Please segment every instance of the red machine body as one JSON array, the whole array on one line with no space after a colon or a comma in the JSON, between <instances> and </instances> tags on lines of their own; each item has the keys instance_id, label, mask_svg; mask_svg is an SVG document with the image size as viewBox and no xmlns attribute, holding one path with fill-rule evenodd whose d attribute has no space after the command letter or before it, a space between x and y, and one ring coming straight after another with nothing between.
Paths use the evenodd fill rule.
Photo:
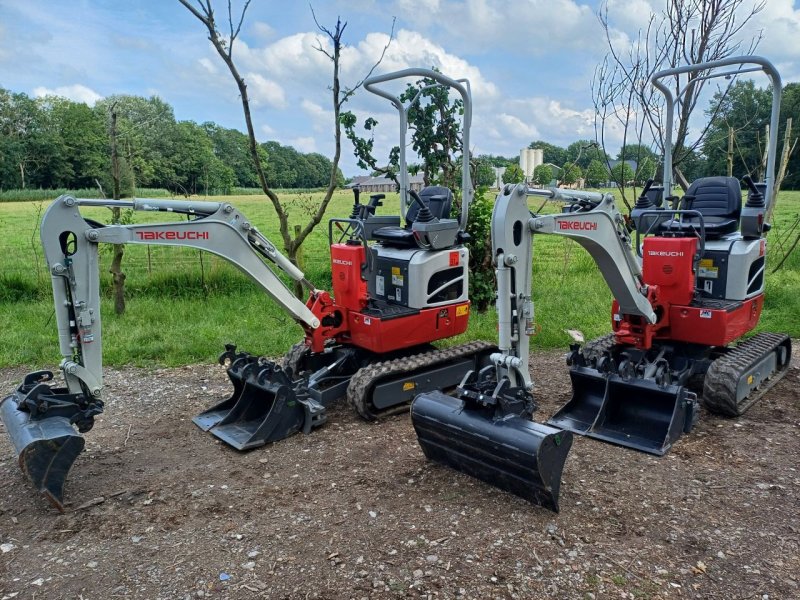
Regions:
<instances>
[{"instance_id":1,"label":"red machine body","mask_svg":"<svg viewBox=\"0 0 800 600\"><path fill-rule=\"evenodd\" d=\"M334 339L338 342L351 344L378 353L386 353L458 335L467 330L470 308L470 301L459 302L444 306L399 312L395 315L382 316L369 310L369 295L367 282L362 275L362 267L365 263L365 250L362 244L339 243L331 245L331 265L333 298L326 292L314 292L306 304L320 320L322 327L307 331L307 341L313 352L321 352L327 340Z\"/></svg>"},{"instance_id":2,"label":"red machine body","mask_svg":"<svg viewBox=\"0 0 800 600\"><path fill-rule=\"evenodd\" d=\"M612 307L612 325L619 343L629 344L641 349L650 349L655 341L678 341L708 346L724 346L737 339L755 327L758 322L763 304L763 293L744 301L726 301L704 302L695 299L697 239L693 237L654 237L646 237L643 242L643 279L648 288L648 297L659 320L654 324L649 324L642 317L620 314L618 303L614 301Z\"/></svg>"}]
</instances>

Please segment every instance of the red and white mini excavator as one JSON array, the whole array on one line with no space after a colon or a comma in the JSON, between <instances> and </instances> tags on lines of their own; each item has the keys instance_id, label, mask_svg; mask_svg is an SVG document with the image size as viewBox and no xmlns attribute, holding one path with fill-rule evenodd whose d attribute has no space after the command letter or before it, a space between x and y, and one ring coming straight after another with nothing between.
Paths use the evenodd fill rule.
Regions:
<instances>
[{"instance_id":1,"label":"red and white mini excavator","mask_svg":"<svg viewBox=\"0 0 800 600\"><path fill-rule=\"evenodd\" d=\"M350 217L330 220L332 294L318 289L241 212L225 202L158 200L85 200L62 196L51 204L41 222L41 238L52 281L64 387L53 387L51 371L30 372L16 391L0 403L0 415L18 453L21 469L57 508L63 508L63 482L85 443L79 432L87 432L103 409L102 351L98 249L101 243L185 246L211 252L232 263L252 279L303 327L306 337L287 354L284 365L228 347L220 357L234 386L232 397L194 418L194 423L237 449L245 450L284 438L300 430L308 432L326 421L326 407L345 395L361 416L370 419L408 404L418 392L455 386L467 372L484 366L495 346L479 342L438 350L429 343L465 332L469 320L467 235L465 229L473 193L467 152L463 158L461 212L457 215L452 191L438 185L413 192L409 185L405 157L408 109L421 100L421 93L405 104L386 87L391 82L424 77L430 85L451 88L463 101L462 148L468 148L472 109L469 84L427 69L410 69L369 78L364 88L391 101L400 115L400 215L375 215L384 195L375 194L363 205L357 197ZM188 215L189 221L106 226L83 217L82 206L120 207ZM271 269L276 267L310 291L306 302L297 299Z\"/></svg>"},{"instance_id":2,"label":"red and white mini excavator","mask_svg":"<svg viewBox=\"0 0 800 600\"><path fill-rule=\"evenodd\" d=\"M563 461L571 440L571 432L658 455L664 455L683 432L690 432L698 416L698 398L710 411L737 417L786 373L792 349L788 335L761 332L730 347L757 325L764 301L767 224L764 219L773 196L781 80L772 63L760 57L745 56L663 71L653 76L653 84L665 94L667 114L663 186L647 185L631 214L636 233L635 244L611 194L566 190L529 190L523 185L507 186L497 198L492 219L492 240L498 284L499 350L490 356L491 365L466 375L455 398L436 391L418 395L412 405L412 420L426 456L555 510ZM691 73L696 79L732 75L761 69L770 78L773 94L767 171L764 184L743 178L748 194L743 207L740 181L731 177L704 177L693 182L682 198L672 196L671 128L675 101L661 79ZM614 297L611 313L613 333L582 347L575 343L568 356L573 398L544 425L529 420L535 406L528 366L528 345L534 318L531 281L534 237L540 234L560 235L575 240L591 254ZM569 203L564 213L540 216L531 214L527 200L529 192ZM548 483L532 487L531 481Z\"/></svg>"}]
</instances>

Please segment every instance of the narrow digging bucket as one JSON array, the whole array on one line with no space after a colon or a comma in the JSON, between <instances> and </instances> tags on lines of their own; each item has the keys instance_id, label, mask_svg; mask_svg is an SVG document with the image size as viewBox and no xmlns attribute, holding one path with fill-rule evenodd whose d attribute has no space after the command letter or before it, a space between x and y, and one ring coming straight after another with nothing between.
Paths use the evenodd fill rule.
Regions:
<instances>
[{"instance_id":1,"label":"narrow digging bucket","mask_svg":"<svg viewBox=\"0 0 800 600\"><path fill-rule=\"evenodd\" d=\"M273 363L260 364L258 368L248 368L241 392L232 407L209 429L210 433L238 450L247 450L289 437L301 429L305 419L305 412L303 404L299 402L287 374Z\"/></svg>"},{"instance_id":2,"label":"narrow digging bucket","mask_svg":"<svg viewBox=\"0 0 800 600\"><path fill-rule=\"evenodd\" d=\"M575 367L570 371L573 387L573 398L548 421L550 425L593 438L656 455L664 455L682 434L690 431L697 419L696 395L677 385L658 385L654 381L634 378L624 379L615 374L605 375L586 367Z\"/></svg>"},{"instance_id":3,"label":"narrow digging bucket","mask_svg":"<svg viewBox=\"0 0 800 600\"><path fill-rule=\"evenodd\" d=\"M84 448L85 440L78 434L68 418L60 416L47 417L35 420L30 418L30 413L18 409L18 398L15 394L4 399L0 404L0 415L17 454L20 469L32 483L59 511L64 512L64 487L66 479L74 463Z\"/></svg>"},{"instance_id":4,"label":"narrow digging bucket","mask_svg":"<svg viewBox=\"0 0 800 600\"><path fill-rule=\"evenodd\" d=\"M572 434L513 415L495 419L492 409L474 407L459 399L435 391L418 395L413 402L411 409L412 422L425 456L429 459L446 465L544 507L557 512L561 477L565 461L572 443Z\"/></svg>"},{"instance_id":5,"label":"narrow digging bucket","mask_svg":"<svg viewBox=\"0 0 800 600\"><path fill-rule=\"evenodd\" d=\"M234 388L230 397L197 415L192 420L202 431L208 431L224 419L227 414L234 408L244 389L247 371L257 365L259 358L247 353L237 353L234 345L226 345L226 351L219 356L220 365L228 363L226 372Z\"/></svg>"}]
</instances>

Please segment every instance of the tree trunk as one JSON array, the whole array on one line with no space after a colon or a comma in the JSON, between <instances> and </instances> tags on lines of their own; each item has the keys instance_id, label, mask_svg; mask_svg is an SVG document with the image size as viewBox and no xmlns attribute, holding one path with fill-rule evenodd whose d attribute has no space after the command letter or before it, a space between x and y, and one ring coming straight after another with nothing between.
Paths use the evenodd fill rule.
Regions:
<instances>
[{"instance_id":1,"label":"tree trunk","mask_svg":"<svg viewBox=\"0 0 800 600\"><path fill-rule=\"evenodd\" d=\"M124 284L126 276L122 271L121 266L125 247L121 244L113 244L113 256L110 271L112 278L112 290L116 315L122 315L125 311L125 305ZM114 200L120 200L120 175L117 145L117 114L112 105L110 138L111 136L111 147L113 192ZM121 213L119 207L112 207L112 224L119 225Z\"/></svg>"}]
</instances>

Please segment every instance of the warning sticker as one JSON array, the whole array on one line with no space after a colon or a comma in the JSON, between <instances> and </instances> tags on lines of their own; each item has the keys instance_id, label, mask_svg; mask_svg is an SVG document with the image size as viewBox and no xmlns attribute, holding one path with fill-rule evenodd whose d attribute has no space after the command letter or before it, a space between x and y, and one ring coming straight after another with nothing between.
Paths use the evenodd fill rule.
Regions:
<instances>
[{"instance_id":1,"label":"warning sticker","mask_svg":"<svg viewBox=\"0 0 800 600\"><path fill-rule=\"evenodd\" d=\"M698 277L702 278L711 279L718 279L719 268L714 265L713 259L702 259L700 262L698 272Z\"/></svg>"},{"instance_id":2,"label":"warning sticker","mask_svg":"<svg viewBox=\"0 0 800 600\"><path fill-rule=\"evenodd\" d=\"M392 285L397 286L404 286L404 278L401 272L399 267L392 267L391 269Z\"/></svg>"},{"instance_id":3,"label":"warning sticker","mask_svg":"<svg viewBox=\"0 0 800 600\"><path fill-rule=\"evenodd\" d=\"M381 296L385 296L384 277L379 275L377 276L376 277L376 294Z\"/></svg>"},{"instance_id":4,"label":"warning sticker","mask_svg":"<svg viewBox=\"0 0 800 600\"><path fill-rule=\"evenodd\" d=\"M408 391L412 390L416 388L416 383L412 381L408 382L404 382L403 385L403 391Z\"/></svg>"},{"instance_id":5,"label":"warning sticker","mask_svg":"<svg viewBox=\"0 0 800 600\"><path fill-rule=\"evenodd\" d=\"M469 306L467 305L462 305L464 306L460 306L456 307L456 316L458 317L465 316L469 314Z\"/></svg>"},{"instance_id":6,"label":"warning sticker","mask_svg":"<svg viewBox=\"0 0 800 600\"><path fill-rule=\"evenodd\" d=\"M711 319L712 317L712 311L710 310L705 309L701 309L699 314L700 318Z\"/></svg>"}]
</instances>

